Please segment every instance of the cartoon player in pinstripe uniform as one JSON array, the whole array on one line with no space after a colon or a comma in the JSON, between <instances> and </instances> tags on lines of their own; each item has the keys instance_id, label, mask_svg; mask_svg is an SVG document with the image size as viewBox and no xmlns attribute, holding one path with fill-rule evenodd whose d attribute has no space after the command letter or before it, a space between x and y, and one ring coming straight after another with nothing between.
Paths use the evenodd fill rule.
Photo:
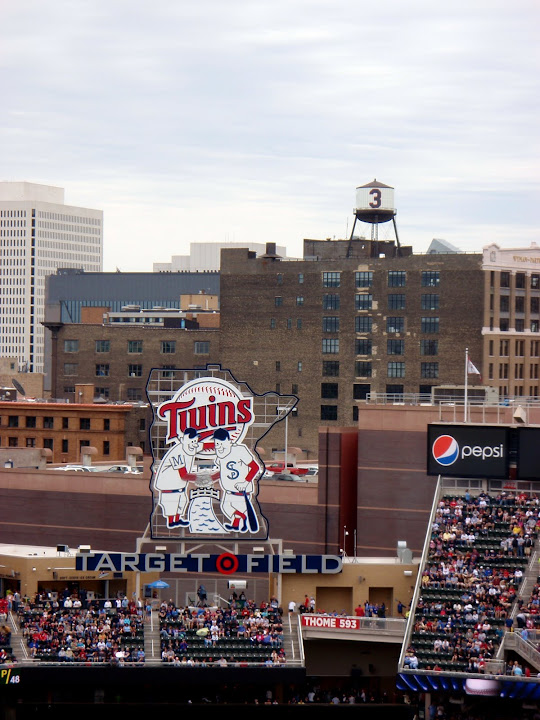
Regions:
<instances>
[{"instance_id":1,"label":"cartoon player in pinstripe uniform","mask_svg":"<svg viewBox=\"0 0 540 720\"><path fill-rule=\"evenodd\" d=\"M154 482L154 487L159 493L159 504L167 521L168 528L189 526L189 522L183 517L188 503L188 497L187 488L190 481L194 482L197 478L196 472L191 472L194 468L195 456L202 446L196 430L188 427L178 441L165 454L159 466Z\"/></svg>"}]
</instances>

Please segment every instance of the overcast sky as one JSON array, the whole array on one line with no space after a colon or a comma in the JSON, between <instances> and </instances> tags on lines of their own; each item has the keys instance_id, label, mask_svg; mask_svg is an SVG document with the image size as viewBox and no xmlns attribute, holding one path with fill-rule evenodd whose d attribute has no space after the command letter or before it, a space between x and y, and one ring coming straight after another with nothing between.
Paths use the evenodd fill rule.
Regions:
<instances>
[{"instance_id":1,"label":"overcast sky","mask_svg":"<svg viewBox=\"0 0 540 720\"><path fill-rule=\"evenodd\" d=\"M492 241L517 248L540 240L539 143L540 64L539 59L539 0L453 0L452 4L426 0L152 0L3 0L0 4L0 179L38 182L65 187L67 203L104 210L104 270L152 270L152 264L189 252L190 241L274 241L287 247L288 256L301 256L303 238L349 237L352 227L356 187L376 179L394 187L400 243L424 252L433 238L444 238L463 250L477 251ZM393 237L391 223L380 227L379 238Z\"/></svg>"}]
</instances>

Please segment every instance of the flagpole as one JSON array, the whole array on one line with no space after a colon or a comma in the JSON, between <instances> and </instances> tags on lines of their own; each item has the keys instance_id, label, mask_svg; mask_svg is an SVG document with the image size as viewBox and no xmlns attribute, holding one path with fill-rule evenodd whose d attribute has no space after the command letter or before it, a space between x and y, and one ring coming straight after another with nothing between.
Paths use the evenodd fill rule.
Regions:
<instances>
[{"instance_id":1,"label":"flagpole","mask_svg":"<svg viewBox=\"0 0 540 720\"><path fill-rule=\"evenodd\" d=\"M465 348L465 380L464 403L464 422L467 422L467 418L468 388L468 348Z\"/></svg>"}]
</instances>

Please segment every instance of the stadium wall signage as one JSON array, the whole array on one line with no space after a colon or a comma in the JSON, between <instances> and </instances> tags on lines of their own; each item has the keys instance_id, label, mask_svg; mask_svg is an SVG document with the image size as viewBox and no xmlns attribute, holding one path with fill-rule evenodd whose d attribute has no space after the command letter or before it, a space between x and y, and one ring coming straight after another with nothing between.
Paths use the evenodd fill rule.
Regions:
<instances>
[{"instance_id":1,"label":"stadium wall signage","mask_svg":"<svg viewBox=\"0 0 540 720\"><path fill-rule=\"evenodd\" d=\"M427 474L458 477L508 478L509 454L508 428L499 426L472 425L429 424L428 429L427 456Z\"/></svg>"},{"instance_id":2,"label":"stadium wall signage","mask_svg":"<svg viewBox=\"0 0 540 720\"><path fill-rule=\"evenodd\" d=\"M227 552L219 554L173 554L151 553L142 554L110 553L77 553L75 569L82 572L167 572L218 573L229 576L239 573L316 574L336 574L342 572L342 560L340 556L330 555L274 555L254 554L238 555Z\"/></svg>"}]
</instances>

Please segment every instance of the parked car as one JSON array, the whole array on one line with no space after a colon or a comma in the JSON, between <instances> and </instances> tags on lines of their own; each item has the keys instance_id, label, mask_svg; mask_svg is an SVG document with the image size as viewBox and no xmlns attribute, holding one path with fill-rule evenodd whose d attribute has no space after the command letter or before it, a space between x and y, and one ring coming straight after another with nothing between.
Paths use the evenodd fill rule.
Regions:
<instances>
[{"instance_id":1,"label":"parked car","mask_svg":"<svg viewBox=\"0 0 540 720\"><path fill-rule=\"evenodd\" d=\"M137 466L133 468L128 465L121 464L117 465L110 466L107 470L107 472L129 473L138 474L143 473L143 466Z\"/></svg>"},{"instance_id":2,"label":"parked car","mask_svg":"<svg viewBox=\"0 0 540 720\"><path fill-rule=\"evenodd\" d=\"M266 471L273 473L282 473L285 469L285 463L282 461L277 461L266 465ZM303 475L307 474L308 468L294 466L293 463L287 463L287 471L294 475Z\"/></svg>"}]
</instances>

